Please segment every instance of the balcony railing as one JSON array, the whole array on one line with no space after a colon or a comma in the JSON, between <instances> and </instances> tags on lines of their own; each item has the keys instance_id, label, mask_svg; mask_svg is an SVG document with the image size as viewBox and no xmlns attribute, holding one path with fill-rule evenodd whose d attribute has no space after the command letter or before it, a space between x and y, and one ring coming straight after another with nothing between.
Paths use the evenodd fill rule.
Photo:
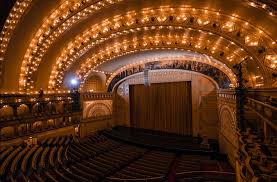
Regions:
<instances>
[{"instance_id":1,"label":"balcony railing","mask_svg":"<svg viewBox=\"0 0 277 182\"><path fill-rule=\"evenodd\" d=\"M277 175L276 177L277 169L273 166L277 166L277 160L276 156L270 156L269 153L274 153L276 149L277 143L276 141L266 141L263 137L263 133L259 132L255 132L248 130L248 131L239 133L239 143L238 160L240 165L238 166L240 177L239 181L252 182L264 181L268 182L273 181L277 181Z\"/></svg>"},{"instance_id":2,"label":"balcony railing","mask_svg":"<svg viewBox=\"0 0 277 182\"><path fill-rule=\"evenodd\" d=\"M73 124L79 124L82 114L80 105L80 94L76 92L75 93L51 94L52 95L46 94L33 94L29 95L17 94L0 94L0 136L1 140L7 140L19 137L31 135L38 132L42 132L53 129L63 127L70 126Z\"/></svg>"},{"instance_id":3,"label":"balcony railing","mask_svg":"<svg viewBox=\"0 0 277 182\"><path fill-rule=\"evenodd\" d=\"M25 115L14 117L4 118L0 118L0 127L14 126L15 125L31 123L38 121L43 121L51 119L55 119L59 118L68 117L81 116L82 114L82 112L69 112L65 113L44 113L33 115Z\"/></svg>"},{"instance_id":4,"label":"balcony railing","mask_svg":"<svg viewBox=\"0 0 277 182\"><path fill-rule=\"evenodd\" d=\"M84 92L86 93L82 93L82 98L84 101L89 100L111 100L112 98L112 93L102 92L97 93L93 92Z\"/></svg>"},{"instance_id":5,"label":"balcony railing","mask_svg":"<svg viewBox=\"0 0 277 182\"><path fill-rule=\"evenodd\" d=\"M234 100L236 99L235 90L231 89L220 89L217 94L218 94L218 97L221 98L229 99Z\"/></svg>"},{"instance_id":6,"label":"balcony railing","mask_svg":"<svg viewBox=\"0 0 277 182\"><path fill-rule=\"evenodd\" d=\"M56 124L52 126L44 126L40 128L33 129L30 131L29 132L26 126L24 131L20 133L18 132L16 133L12 136L5 136L1 134L0 137L0 141L5 141L15 139L20 137L24 137L25 138L31 136L32 136L45 132L62 128L67 127L73 126L77 126L80 122L79 120L72 120L71 122L67 122L60 124Z\"/></svg>"},{"instance_id":7,"label":"balcony railing","mask_svg":"<svg viewBox=\"0 0 277 182\"><path fill-rule=\"evenodd\" d=\"M104 116L99 116L86 118L81 120L82 123L93 122L95 121L106 120L112 119L112 115L102 115Z\"/></svg>"},{"instance_id":8,"label":"balcony railing","mask_svg":"<svg viewBox=\"0 0 277 182\"><path fill-rule=\"evenodd\" d=\"M270 126L270 128L275 129L273 130L277 131L277 107L275 107L273 106L260 101L255 100L251 98L247 98L247 105L245 105L249 108L259 116L262 120L266 122L266 124Z\"/></svg>"}]
</instances>

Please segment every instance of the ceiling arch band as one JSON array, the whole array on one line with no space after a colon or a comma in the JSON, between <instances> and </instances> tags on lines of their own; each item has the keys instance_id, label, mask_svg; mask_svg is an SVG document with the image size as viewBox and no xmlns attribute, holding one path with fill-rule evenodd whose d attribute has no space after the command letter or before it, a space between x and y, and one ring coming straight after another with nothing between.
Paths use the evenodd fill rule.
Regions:
<instances>
[{"instance_id":1,"label":"ceiling arch band","mask_svg":"<svg viewBox=\"0 0 277 182\"><path fill-rule=\"evenodd\" d=\"M258 33L254 35L260 35L261 38L260 38L258 42L257 41L251 42L251 37L247 36L242 36L245 38L237 38L237 36L233 35L232 40L236 42L240 42L242 46L246 44L248 48L256 47L261 44L263 45L263 42L267 43L266 46L268 49L268 51L274 51L274 40L273 40L265 33L261 30L247 22L244 22L243 30L241 32L240 36L244 35L245 27L249 27L254 28L252 32L256 32ZM205 21L200 18L195 15L193 16L189 16L189 18L185 15L187 17L185 21L191 26L201 26L206 28L208 27L212 29L217 31L221 31L220 34L225 36L228 32L228 30L232 30L230 34L234 34L237 30L230 28L231 24L227 24L228 20L222 21L226 23L225 24L221 23L221 21L216 22L212 21L205 25ZM156 11L162 11L164 17L157 15L156 14L157 20L154 22L158 22L160 19L160 22L171 22L176 24L178 17L183 15L186 14L187 13L180 14L175 16L172 11L177 9L170 10L173 8L169 8L169 11L165 10L157 9L142 10L142 13L147 17L141 19L140 18L141 22L150 23L152 21L150 17L155 15L151 14L152 13ZM211 16L211 13L216 14L213 16L220 18L226 17L230 19L229 21L244 21L234 16L222 15L217 12L206 10L194 10L195 12L204 11L204 13L205 14ZM33 69L31 69L25 68L28 70L25 70L23 65L23 70L21 75L24 75L23 78L21 76L21 86L24 82L24 78L28 78L30 79L32 77L26 76L33 73L36 69L36 67L40 64L35 62L33 66L28 66ZM100 30L105 32L103 33L108 32L111 27L107 26L109 27L102 27L98 28L101 30L91 29L95 31L83 32L85 33L81 35L98 35ZM131 19L132 19L132 23L135 18L133 20L131 15L127 13L125 17L118 16L118 21L124 24L124 22L121 18L126 18L126 20ZM117 23L113 22L112 24L115 25L114 30L112 29L114 31L118 28L122 27ZM80 47L80 45L84 40L83 41L79 35L78 39L82 40L81 42L75 40L74 42L78 42ZM148 14L147 13L148 10L150 12L149 17L144 14ZM183 9L189 9L187 8L177 8L181 10L186 11ZM172 15L168 16L166 15L166 12L168 12ZM243 28L240 26L236 26L234 22L234 27L236 27ZM184 24L184 20L180 23ZM224 30L226 26L227 27L225 32ZM170 20L172 16L173 18L174 19ZM58 61L57 64L61 64ZM72 41L71 43L71 48L72 46ZM203 14L203 13L199 13L199 14ZM110 24L108 23L106 22L106 24ZM98 27L96 26L94 25L94 27ZM253 52L253 50L250 51ZM194 9L193 7L192 10ZM66 49L69 50L71 49ZM25 82L27 81L26 79Z\"/></svg>"},{"instance_id":2,"label":"ceiling arch band","mask_svg":"<svg viewBox=\"0 0 277 182\"><path fill-rule=\"evenodd\" d=\"M137 29L133 29L129 31L119 32L121 33L111 36L115 39L116 38L121 40L125 37L122 35L134 34L139 32L143 34L143 37L130 37L134 40L143 39L145 40L153 38L153 43L158 45L158 42L163 41L169 42L170 41L175 41L176 48L185 45L177 45L182 39L182 44L187 44L191 46L199 49L201 48L207 50L211 48L204 44L210 44L217 41L206 41L201 39L202 34L207 34L204 36L212 36L205 32L200 32L196 30L192 29L186 29L182 27L160 26L152 26L150 27L145 27ZM239 47L232 43L232 42L218 36L217 35L216 40L220 39L225 42L225 46L229 46L227 51L225 50L225 63L228 64L232 61L231 58L242 57L246 57L249 55ZM115 45L109 42L117 42L116 40L108 42L108 47L102 45L99 47L103 49L107 49L104 51L100 49L100 55L102 52L111 53L115 53L119 51L107 51ZM63 80L63 74L66 69L59 65L59 70L56 76L51 75L52 78L55 77L60 79L56 81L61 83ZM87 66L91 68L93 64L89 64L86 62L81 66ZM166 32L157 36L155 31L161 31ZM216 54L220 54L218 50L214 49L215 50L210 50ZM245 53L237 54L238 50ZM96 50L96 45L90 48ZM95 51L90 56L96 55ZM69 62L65 62L67 63L65 67L68 67ZM149 31L154 31L151 35ZM174 31L173 35L169 34ZM228 56L231 52L233 55ZM189 35L184 36L184 33ZM105 41L100 41L101 44ZM197 44L193 44L194 41ZM88 58L87 61L91 61ZM240 59L242 58L238 58L238 60ZM51 85L51 80L50 83Z\"/></svg>"},{"instance_id":3,"label":"ceiling arch band","mask_svg":"<svg viewBox=\"0 0 277 182\"><path fill-rule=\"evenodd\" d=\"M180 38L177 37L176 39L168 41L167 39L163 40L164 39L160 39L157 43L154 38L148 37L150 41L147 41L144 39L139 40L122 42L119 44L117 44L113 47L109 47L109 49L105 49L101 52L98 54L103 56L99 56L99 61L97 53L95 54L97 59L89 59L88 62L84 63L83 65L84 67L76 71L77 72L82 83L90 74L92 72L100 65L103 63L108 61L114 58L118 55L124 55L124 54L137 52L145 50L158 49L173 49L186 50L190 50L203 54L210 55L209 52L207 52L212 50L205 49L201 49L200 50L198 46L193 46L188 43L183 43ZM215 56L211 55L212 57L221 61L222 63L227 62L226 57L224 62L224 56L223 57L219 55ZM90 63L95 61L99 62L97 63L99 64L91 64L93 63ZM261 82L263 83L264 81L262 78ZM96 65L94 67L90 66L92 65ZM169 36L163 36L166 38ZM228 68L228 62L226 65ZM114 52L114 54L110 53Z\"/></svg>"},{"instance_id":4,"label":"ceiling arch band","mask_svg":"<svg viewBox=\"0 0 277 182\"><path fill-rule=\"evenodd\" d=\"M14 5L7 18L1 31L0 36L0 78L2 77L3 73L3 62L5 61L4 56L6 51L8 47L8 45L14 30L22 17L26 12L30 6L32 2L32 0L17 0Z\"/></svg>"},{"instance_id":5,"label":"ceiling arch band","mask_svg":"<svg viewBox=\"0 0 277 182\"><path fill-rule=\"evenodd\" d=\"M213 33L220 35L227 35L236 44L240 44L245 47L249 54L255 54L248 57L255 61L259 61L261 66L259 66L264 74L269 73L265 79L265 83L269 78L271 73L276 73L276 42L263 28L244 20L236 14L226 14L210 9L194 8L187 6L179 5L174 7L166 6L145 8L133 11L147 24L152 20L152 15L159 11L160 13L156 20L174 22L178 19L182 19L174 15L174 13L182 15L189 13L193 16L186 16L186 22L182 22L183 25L187 22L191 22L190 28L197 28L201 26L205 28L209 25L216 26ZM34 88L35 75L33 76L50 46L63 34L75 25L88 18L92 15L110 6L124 2L125 0L60 0L59 3L42 24L40 28L33 34L35 35L30 43L23 59L19 82L20 88L30 90ZM9 40L16 25L34 1L30 0L18 0L10 14L6 22L8 29L5 29L0 36L0 61L1 67ZM276 10L270 6L270 2L262 2L255 0L244 0L242 4L264 11L270 16L276 17ZM83 46L83 41L79 47L77 44L77 50L75 54L76 47L72 46L74 51L73 55L77 55L81 53L78 48ZM263 53L256 53L264 49L267 50ZM238 31L240 35L238 39L233 33L237 35ZM253 32L248 36L243 33ZM56 78L51 75L50 80ZM127 14L133 12L130 10ZM269 82L264 85L270 85ZM260 38L254 38L258 36ZM1 69L0 74L2 74Z\"/></svg>"},{"instance_id":6,"label":"ceiling arch band","mask_svg":"<svg viewBox=\"0 0 277 182\"><path fill-rule=\"evenodd\" d=\"M196 29L192 28L188 28L179 26L178 27L168 26L164 26L154 25L156 26L151 26L141 27L125 30L111 34L109 37L98 39L94 42L89 43L85 46L79 49L79 51L72 51L65 57L61 56L57 62L56 69L52 70L51 78L60 77L60 80L62 80L63 76L60 76L64 70L59 71L58 69L60 69L64 68L68 69L72 63L83 55L89 50L93 49L100 44L108 40L117 38L117 37L125 35L127 36L128 34L133 33L144 31L144 32L148 31L159 30L167 30L171 31L170 33L176 36L178 34L186 34L186 36L178 36L183 39L185 39L182 41L188 40L190 36L190 38L195 37L193 34L189 36L190 32L196 31L200 34L207 36L206 34L217 36L218 40L220 38L225 41L228 41L230 45L236 46L238 51L243 51L245 50L241 48L231 41L212 33L204 31L200 31ZM230 61L231 61L235 60L237 55L237 51L234 50L233 54L226 58ZM199 36L199 40L195 40L196 44L191 40L190 40L192 44L196 45L194 46L199 46L199 43L201 43L203 38L205 38L200 35ZM244 56L241 53L240 57L245 57L249 55L245 52ZM77 48L73 48L75 49L70 49L73 50L77 50ZM241 59L239 57L237 61ZM182 32L179 31L184 31Z\"/></svg>"}]
</instances>

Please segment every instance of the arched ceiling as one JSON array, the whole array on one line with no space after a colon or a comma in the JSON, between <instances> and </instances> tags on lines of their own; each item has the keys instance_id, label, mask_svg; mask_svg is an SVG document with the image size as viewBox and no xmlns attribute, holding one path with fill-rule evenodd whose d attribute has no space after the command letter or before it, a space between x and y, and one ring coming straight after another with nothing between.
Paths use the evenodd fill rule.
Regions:
<instances>
[{"instance_id":1,"label":"arched ceiling","mask_svg":"<svg viewBox=\"0 0 277 182\"><path fill-rule=\"evenodd\" d=\"M194 0L175 0L153 1L131 0L66 0L52 1L30 0L17 0L6 21L0 35L0 57L1 91L34 91L40 88L51 90L63 90L65 78L69 75L75 75L82 82L92 73L96 71L106 71L102 65L116 65L117 60L119 65L124 66L120 59L123 54L130 56L157 49L176 49L185 51L189 50L209 56L221 62L234 71L232 66L244 60L244 72L245 78L254 82L254 87L270 87L276 81L272 74L276 74L277 60L277 13L276 9L277 5L276 1L240 0L208 0L204 1Z\"/></svg>"}]
</instances>

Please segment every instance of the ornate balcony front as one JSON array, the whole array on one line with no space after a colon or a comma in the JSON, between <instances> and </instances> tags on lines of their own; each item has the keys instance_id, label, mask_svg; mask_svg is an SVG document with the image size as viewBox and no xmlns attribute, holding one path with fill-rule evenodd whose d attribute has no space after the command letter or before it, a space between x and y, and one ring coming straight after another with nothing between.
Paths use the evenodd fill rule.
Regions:
<instances>
[{"instance_id":1,"label":"ornate balcony front","mask_svg":"<svg viewBox=\"0 0 277 182\"><path fill-rule=\"evenodd\" d=\"M32 94L34 95L8 94L4 94L0 95L0 133L1 141L13 139L18 137L27 136L55 129L79 124L82 114L80 104L80 100L78 94L73 93L71 94L64 94L42 95Z\"/></svg>"}]
</instances>

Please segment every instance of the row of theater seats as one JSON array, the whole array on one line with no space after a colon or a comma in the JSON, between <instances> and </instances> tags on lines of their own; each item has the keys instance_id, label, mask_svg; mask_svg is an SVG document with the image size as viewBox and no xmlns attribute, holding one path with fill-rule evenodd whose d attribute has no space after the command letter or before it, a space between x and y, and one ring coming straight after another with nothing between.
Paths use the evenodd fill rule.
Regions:
<instances>
[{"instance_id":1,"label":"row of theater seats","mask_svg":"<svg viewBox=\"0 0 277 182\"><path fill-rule=\"evenodd\" d=\"M62 164L65 159L65 154L68 146L72 139L72 136L63 136L59 137L45 139L37 144L38 145L28 146L25 145L17 146L1 147L0 154L0 175L2 181L9 181L7 180L13 181L16 179L21 180L28 181L28 176L33 173L40 171L50 166L54 167L58 163Z\"/></svg>"},{"instance_id":2,"label":"row of theater seats","mask_svg":"<svg viewBox=\"0 0 277 182\"><path fill-rule=\"evenodd\" d=\"M202 139L199 137L185 136L169 133L157 131L153 131L148 129L135 128L131 128L123 126L118 126L109 131L102 132L108 136L111 136L115 138L121 139L139 144L147 144L151 146L156 146L161 148L176 149L184 150L188 149L193 150L199 150L201 147L200 142L201 144Z\"/></svg>"},{"instance_id":3,"label":"row of theater seats","mask_svg":"<svg viewBox=\"0 0 277 182\"><path fill-rule=\"evenodd\" d=\"M210 182L211 181L227 181L231 182L235 181L235 177L233 173L233 169L228 163L211 159L210 156L197 155L185 154L187 155L182 155L177 158L176 171L176 179L178 182L187 181L205 181L204 179L210 181L206 178L211 178ZM220 172L220 178L215 176L219 174L215 174ZM204 175L208 172L210 176ZM214 175L210 173L216 173L214 174Z\"/></svg>"},{"instance_id":4,"label":"row of theater seats","mask_svg":"<svg viewBox=\"0 0 277 182\"><path fill-rule=\"evenodd\" d=\"M217 161L209 159L209 156L194 155L185 155L176 158L176 154L172 152L165 152L139 147L110 139L101 134L95 134L83 139L72 136L65 136L45 139L41 141L36 145L30 147L26 146L21 146L1 147L0 152L0 160L1 164L0 169L2 181L52 181L56 182L61 181L113 181L126 181L130 180L155 181L165 181L172 168L172 164L177 162L176 166L177 177L179 172L190 171L198 171L203 170L202 164L213 164L217 165ZM211 170L223 170L215 167ZM184 176L181 176L177 179L181 180Z\"/></svg>"},{"instance_id":5,"label":"row of theater seats","mask_svg":"<svg viewBox=\"0 0 277 182\"><path fill-rule=\"evenodd\" d=\"M123 168L119 171L107 179L110 180L117 180L114 178L121 179L143 179L148 178L148 179L152 178L152 180L156 179L157 181L164 180L165 176L168 172L171 164L175 157L176 156L172 153L163 152L155 151L149 151L139 159L135 161L129 165Z\"/></svg>"},{"instance_id":6,"label":"row of theater seats","mask_svg":"<svg viewBox=\"0 0 277 182\"><path fill-rule=\"evenodd\" d=\"M233 170L229 164L228 166L228 163L211 159L210 156L197 155L185 154L187 155L183 155L178 159L177 172L177 173L181 172L190 171L223 171L232 172Z\"/></svg>"},{"instance_id":7,"label":"row of theater seats","mask_svg":"<svg viewBox=\"0 0 277 182\"><path fill-rule=\"evenodd\" d=\"M268 149L270 153L269 155L274 156L277 158L277 137L271 137L270 139L265 142L265 144Z\"/></svg>"},{"instance_id":8,"label":"row of theater seats","mask_svg":"<svg viewBox=\"0 0 277 182\"><path fill-rule=\"evenodd\" d=\"M121 169L123 166L127 165L141 155L144 151L144 149L140 149L132 146L124 145L120 145L120 146L109 150L109 151L85 158L77 162L72 163L69 165L61 167L57 169L51 170L45 173L45 176L40 177L50 179L53 181L99 181Z\"/></svg>"}]
</instances>

